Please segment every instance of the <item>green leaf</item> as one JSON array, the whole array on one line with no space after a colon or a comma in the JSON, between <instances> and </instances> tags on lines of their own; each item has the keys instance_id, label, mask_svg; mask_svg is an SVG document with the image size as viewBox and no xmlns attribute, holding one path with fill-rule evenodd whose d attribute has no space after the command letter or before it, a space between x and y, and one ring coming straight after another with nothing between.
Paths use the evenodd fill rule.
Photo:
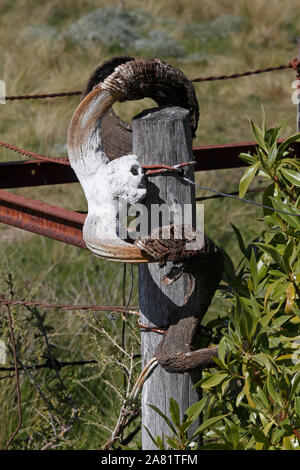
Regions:
<instances>
[{"instance_id":1,"label":"green leaf","mask_svg":"<svg viewBox=\"0 0 300 470\"><path fill-rule=\"evenodd\" d=\"M291 316L292 315L283 315L277 318L273 321L272 326L274 328L279 328L283 325L290 320Z\"/></svg>"},{"instance_id":2,"label":"green leaf","mask_svg":"<svg viewBox=\"0 0 300 470\"><path fill-rule=\"evenodd\" d=\"M281 154L293 143L300 140L300 134L299 132L294 134L288 138L283 142L279 145L278 149L278 153Z\"/></svg>"},{"instance_id":3,"label":"green leaf","mask_svg":"<svg viewBox=\"0 0 300 470\"><path fill-rule=\"evenodd\" d=\"M279 125L276 130L277 130L277 136L279 136L281 132L285 129L288 123L292 118L292 116L288 116L290 117L283 119Z\"/></svg>"},{"instance_id":4,"label":"green leaf","mask_svg":"<svg viewBox=\"0 0 300 470\"><path fill-rule=\"evenodd\" d=\"M260 169L257 174L260 177L264 178L266 181L271 179L271 176L264 170Z\"/></svg>"},{"instance_id":5,"label":"green leaf","mask_svg":"<svg viewBox=\"0 0 300 470\"><path fill-rule=\"evenodd\" d=\"M203 410L205 406L207 400L205 396L204 398L190 406L185 412L185 414L191 422L194 422L196 420Z\"/></svg>"},{"instance_id":6,"label":"green leaf","mask_svg":"<svg viewBox=\"0 0 300 470\"><path fill-rule=\"evenodd\" d=\"M258 303L252 293L251 293L250 297L252 310L255 316L255 318L260 319L261 314L260 307Z\"/></svg>"},{"instance_id":7,"label":"green leaf","mask_svg":"<svg viewBox=\"0 0 300 470\"><path fill-rule=\"evenodd\" d=\"M298 187L300 187L300 173L286 168L281 168L281 173L286 177L289 182Z\"/></svg>"},{"instance_id":8,"label":"green leaf","mask_svg":"<svg viewBox=\"0 0 300 470\"><path fill-rule=\"evenodd\" d=\"M210 444L205 444L198 449L200 450L228 450L228 446L227 444L215 443L208 443Z\"/></svg>"},{"instance_id":9,"label":"green leaf","mask_svg":"<svg viewBox=\"0 0 300 470\"><path fill-rule=\"evenodd\" d=\"M261 388L259 387L256 388L256 393L255 398L258 398L260 401L263 407L267 410L269 409L270 404L268 399Z\"/></svg>"},{"instance_id":10,"label":"green leaf","mask_svg":"<svg viewBox=\"0 0 300 470\"><path fill-rule=\"evenodd\" d=\"M295 411L298 417L300 417L300 397L296 397L294 401L295 405Z\"/></svg>"},{"instance_id":11,"label":"green leaf","mask_svg":"<svg viewBox=\"0 0 300 470\"><path fill-rule=\"evenodd\" d=\"M180 427L180 413L179 406L175 399L171 397L170 398L170 403L169 407L170 415L174 424L178 427L179 425Z\"/></svg>"},{"instance_id":12,"label":"green leaf","mask_svg":"<svg viewBox=\"0 0 300 470\"><path fill-rule=\"evenodd\" d=\"M274 443L278 443L283 437L286 432L285 428L283 427L279 427L275 429L272 436L272 440Z\"/></svg>"},{"instance_id":13,"label":"green leaf","mask_svg":"<svg viewBox=\"0 0 300 470\"><path fill-rule=\"evenodd\" d=\"M284 203L278 199L273 197L269 197L272 202L273 207L282 211L289 212L290 214L294 214L296 215L291 215L283 213L275 213L279 216L288 224L297 229L300 230L300 215L299 211L295 210L295 208L290 205Z\"/></svg>"},{"instance_id":14,"label":"green leaf","mask_svg":"<svg viewBox=\"0 0 300 470\"><path fill-rule=\"evenodd\" d=\"M280 164L278 168L286 168L288 164L289 165L295 168L297 172L300 170L300 163L299 159L294 158L290 158L286 157L281 159Z\"/></svg>"},{"instance_id":15,"label":"green leaf","mask_svg":"<svg viewBox=\"0 0 300 470\"><path fill-rule=\"evenodd\" d=\"M247 163L251 165L255 163L257 160L254 156L247 153L240 153L239 158Z\"/></svg>"},{"instance_id":16,"label":"green leaf","mask_svg":"<svg viewBox=\"0 0 300 470\"><path fill-rule=\"evenodd\" d=\"M225 337L223 337L220 342L218 348L218 357L220 361L224 364L225 364L225 360L226 354L228 348Z\"/></svg>"},{"instance_id":17,"label":"green leaf","mask_svg":"<svg viewBox=\"0 0 300 470\"><path fill-rule=\"evenodd\" d=\"M264 308L266 308L267 304L268 301L270 296L275 299L279 298L281 296L282 290L283 292L285 291L286 277L281 277L281 278L270 284L267 289L265 296L264 303ZM270 317L272 317L274 313L270 312ZM263 321L262 324L266 325Z\"/></svg>"},{"instance_id":18,"label":"green leaf","mask_svg":"<svg viewBox=\"0 0 300 470\"><path fill-rule=\"evenodd\" d=\"M298 390L300 383L300 371L298 371L294 376L291 383L292 385L291 391L290 393L290 397L292 400L295 394Z\"/></svg>"},{"instance_id":19,"label":"green leaf","mask_svg":"<svg viewBox=\"0 0 300 470\"><path fill-rule=\"evenodd\" d=\"M237 425L233 422L225 418L225 430L224 432L226 440L231 443L234 450L237 450L239 446L239 442L240 438L239 433L239 429Z\"/></svg>"},{"instance_id":20,"label":"green leaf","mask_svg":"<svg viewBox=\"0 0 300 470\"><path fill-rule=\"evenodd\" d=\"M254 292L256 292L258 284L258 276L256 259L254 249L251 250L250 265L250 270L253 282L254 290Z\"/></svg>"},{"instance_id":21,"label":"green leaf","mask_svg":"<svg viewBox=\"0 0 300 470\"><path fill-rule=\"evenodd\" d=\"M275 187L275 183L272 183L266 188L263 194L262 202L265 206L272 207L272 203L271 202L270 197L274 196ZM264 215L272 214L273 216L274 212L273 211L269 209L263 208Z\"/></svg>"},{"instance_id":22,"label":"green leaf","mask_svg":"<svg viewBox=\"0 0 300 470\"><path fill-rule=\"evenodd\" d=\"M221 360L217 357L212 357L212 359L218 368L218 369L223 370L227 370L226 365L225 367Z\"/></svg>"},{"instance_id":23,"label":"green leaf","mask_svg":"<svg viewBox=\"0 0 300 470\"><path fill-rule=\"evenodd\" d=\"M277 391L273 382L272 375L270 374L268 374L267 381L267 388L270 395L275 402L281 406L282 406L282 403L281 398Z\"/></svg>"},{"instance_id":24,"label":"green leaf","mask_svg":"<svg viewBox=\"0 0 300 470\"><path fill-rule=\"evenodd\" d=\"M289 436L285 436L284 438L283 436L283 444L285 449L288 450L294 450L294 446L293 445L290 437Z\"/></svg>"},{"instance_id":25,"label":"green leaf","mask_svg":"<svg viewBox=\"0 0 300 470\"><path fill-rule=\"evenodd\" d=\"M169 443L170 449L180 449L180 443L175 440L168 437L166 438L167 440L168 445Z\"/></svg>"},{"instance_id":26,"label":"green leaf","mask_svg":"<svg viewBox=\"0 0 300 470\"><path fill-rule=\"evenodd\" d=\"M295 304L296 296L296 292L294 284L292 282L288 284L286 291L286 298L285 313L289 314L289 313L293 312L293 311Z\"/></svg>"},{"instance_id":27,"label":"green leaf","mask_svg":"<svg viewBox=\"0 0 300 470\"><path fill-rule=\"evenodd\" d=\"M205 389L207 389L215 386L221 383L228 375L227 373L222 373L218 374L213 374L207 377L206 377L200 381L200 386Z\"/></svg>"},{"instance_id":28,"label":"green leaf","mask_svg":"<svg viewBox=\"0 0 300 470\"><path fill-rule=\"evenodd\" d=\"M253 428L252 430L251 428L251 433L252 433L254 437L256 442L262 442L260 443L268 444L268 440L262 430L258 428Z\"/></svg>"},{"instance_id":29,"label":"green leaf","mask_svg":"<svg viewBox=\"0 0 300 470\"><path fill-rule=\"evenodd\" d=\"M256 314L256 310L253 310L251 303L248 298L244 298L236 294L236 303L237 307L236 311L236 315L238 315L238 319L241 331L244 338L249 342L250 342L256 330L258 320L258 316Z\"/></svg>"},{"instance_id":30,"label":"green leaf","mask_svg":"<svg viewBox=\"0 0 300 470\"><path fill-rule=\"evenodd\" d=\"M161 450L164 450L164 445L163 441L160 436L157 435L155 439L149 430L146 426L144 426L150 438L156 447Z\"/></svg>"},{"instance_id":31,"label":"green leaf","mask_svg":"<svg viewBox=\"0 0 300 470\"><path fill-rule=\"evenodd\" d=\"M228 376L228 378L223 381L221 385L221 396L224 396L226 391L227 390L229 385L233 378L231 377L233 376Z\"/></svg>"},{"instance_id":32,"label":"green leaf","mask_svg":"<svg viewBox=\"0 0 300 470\"><path fill-rule=\"evenodd\" d=\"M271 421L269 422L268 423L264 425L263 432L265 436L267 436L269 432L274 425L274 422Z\"/></svg>"},{"instance_id":33,"label":"green leaf","mask_svg":"<svg viewBox=\"0 0 300 470\"><path fill-rule=\"evenodd\" d=\"M239 197L244 197L250 185L258 170L260 166L260 162L256 162L256 163L252 165L248 168L247 169L241 179L239 185Z\"/></svg>"},{"instance_id":34,"label":"green leaf","mask_svg":"<svg viewBox=\"0 0 300 470\"><path fill-rule=\"evenodd\" d=\"M217 423L227 416L229 415L227 414L223 414L225 415L222 415L210 418L206 420L199 426L195 432L192 437L192 439L199 435L201 433L205 430L210 427L212 427Z\"/></svg>"},{"instance_id":35,"label":"green leaf","mask_svg":"<svg viewBox=\"0 0 300 470\"><path fill-rule=\"evenodd\" d=\"M177 434L177 433L170 419L160 410L155 406L150 404L147 405L149 406L161 416L167 424L171 430L176 436Z\"/></svg>"},{"instance_id":36,"label":"green leaf","mask_svg":"<svg viewBox=\"0 0 300 470\"><path fill-rule=\"evenodd\" d=\"M278 135L278 129L276 128L269 128L265 133L265 140L268 144L271 147L277 139Z\"/></svg>"},{"instance_id":37,"label":"green leaf","mask_svg":"<svg viewBox=\"0 0 300 470\"><path fill-rule=\"evenodd\" d=\"M232 223L230 223L234 231L237 238L238 243L241 251L245 256L247 255L247 251L243 240L240 232L238 228Z\"/></svg>"},{"instance_id":38,"label":"green leaf","mask_svg":"<svg viewBox=\"0 0 300 470\"><path fill-rule=\"evenodd\" d=\"M183 435L185 434L187 429L193 424L192 421L188 421L190 420L182 422L178 429L179 429L179 430L182 436Z\"/></svg>"},{"instance_id":39,"label":"green leaf","mask_svg":"<svg viewBox=\"0 0 300 470\"><path fill-rule=\"evenodd\" d=\"M250 407L254 409L255 409L255 404L252 398L250 390L251 386L250 378L249 373L248 371L244 370L243 375L244 373L244 378L245 380L243 390L245 394ZM241 403L241 406L246 406L245 404ZM243 367L244 369L244 366Z\"/></svg>"},{"instance_id":40,"label":"green leaf","mask_svg":"<svg viewBox=\"0 0 300 470\"><path fill-rule=\"evenodd\" d=\"M257 270L258 278L258 282L261 283L261 282L266 276L268 272L268 268L266 264L264 263L262 259L259 259L258 263L257 264Z\"/></svg>"},{"instance_id":41,"label":"green leaf","mask_svg":"<svg viewBox=\"0 0 300 470\"><path fill-rule=\"evenodd\" d=\"M255 407L241 402L240 405L241 406L246 409L261 417L263 416L266 419L268 419L268 415L262 410L261 409L259 410L255 408ZM255 405L254 402L253 404Z\"/></svg>"},{"instance_id":42,"label":"green leaf","mask_svg":"<svg viewBox=\"0 0 300 470\"><path fill-rule=\"evenodd\" d=\"M258 243L257 241L256 245L262 248L262 250L270 255L278 266L279 266L288 276L291 270L291 269L287 260L282 256L279 253L273 246L264 244L265 243Z\"/></svg>"},{"instance_id":43,"label":"green leaf","mask_svg":"<svg viewBox=\"0 0 300 470\"><path fill-rule=\"evenodd\" d=\"M257 322L253 316L251 314L248 309L244 309L241 314L240 321L240 326L243 337L247 340L248 343L251 343L251 341L255 332L256 328Z\"/></svg>"},{"instance_id":44,"label":"green leaf","mask_svg":"<svg viewBox=\"0 0 300 470\"><path fill-rule=\"evenodd\" d=\"M245 396L245 393L243 389L238 395L236 399L236 407L239 407L242 401Z\"/></svg>"},{"instance_id":45,"label":"green leaf","mask_svg":"<svg viewBox=\"0 0 300 470\"><path fill-rule=\"evenodd\" d=\"M273 370L276 375L277 373L277 369L276 365L273 360L272 357L262 352L252 356L252 360L256 361L257 362L265 367L268 373L268 374Z\"/></svg>"},{"instance_id":46,"label":"green leaf","mask_svg":"<svg viewBox=\"0 0 300 470\"><path fill-rule=\"evenodd\" d=\"M295 246L293 240L291 240L285 245L283 254L289 261L292 264L295 259L297 255L297 251ZM299 247L300 249L300 245L299 243Z\"/></svg>"},{"instance_id":47,"label":"green leaf","mask_svg":"<svg viewBox=\"0 0 300 470\"><path fill-rule=\"evenodd\" d=\"M220 249L222 253L224 261L224 274L230 279L234 279L235 277L235 270L234 265L230 257L222 247L220 247Z\"/></svg>"},{"instance_id":48,"label":"green leaf","mask_svg":"<svg viewBox=\"0 0 300 470\"><path fill-rule=\"evenodd\" d=\"M259 127L251 120L250 121L252 129L253 135L255 139L261 148L267 153L268 153L268 150L265 142L263 133Z\"/></svg>"},{"instance_id":49,"label":"green leaf","mask_svg":"<svg viewBox=\"0 0 300 470\"><path fill-rule=\"evenodd\" d=\"M272 146L268 156L268 163L271 168L274 164L276 160L278 154L277 149L277 142L274 142L274 144Z\"/></svg>"}]
</instances>

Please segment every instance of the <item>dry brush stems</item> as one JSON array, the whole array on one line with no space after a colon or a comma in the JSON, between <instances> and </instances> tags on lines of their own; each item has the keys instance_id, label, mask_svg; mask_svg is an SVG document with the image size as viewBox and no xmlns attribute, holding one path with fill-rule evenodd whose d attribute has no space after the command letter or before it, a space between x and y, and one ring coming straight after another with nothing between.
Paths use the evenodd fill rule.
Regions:
<instances>
[{"instance_id":1,"label":"dry brush stems","mask_svg":"<svg viewBox=\"0 0 300 470\"><path fill-rule=\"evenodd\" d=\"M23 421L23 417L21 399L21 395L19 377L18 361L13 325L11 313L9 305L6 305L10 331L12 350L13 350L14 362L15 377L16 383L16 391L17 395L18 407L19 421L17 427L10 437L6 445L5 450L9 448L20 429L21 429Z\"/></svg>"},{"instance_id":2,"label":"dry brush stems","mask_svg":"<svg viewBox=\"0 0 300 470\"><path fill-rule=\"evenodd\" d=\"M134 407L137 400L138 396L142 389L143 385L158 364L157 358L152 358L142 371L132 389L129 394L129 390L130 380L128 383L127 395L122 406L121 407L118 419L114 430L112 433L112 435L103 447L103 450L109 450L120 436L123 431L141 412L134 410Z\"/></svg>"}]
</instances>

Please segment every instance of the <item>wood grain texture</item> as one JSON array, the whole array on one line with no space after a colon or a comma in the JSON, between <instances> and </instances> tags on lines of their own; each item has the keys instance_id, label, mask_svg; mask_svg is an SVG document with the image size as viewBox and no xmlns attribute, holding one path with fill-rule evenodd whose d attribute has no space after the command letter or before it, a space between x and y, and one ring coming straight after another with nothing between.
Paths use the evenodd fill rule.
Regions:
<instances>
[{"instance_id":1,"label":"wood grain texture","mask_svg":"<svg viewBox=\"0 0 300 470\"><path fill-rule=\"evenodd\" d=\"M299 88L300 90L300 85L298 82L297 84L298 92L297 96L298 100L297 109L297 132L300 132L300 95ZM298 37L298 42L297 40L298 46L298 51L297 58L300 63L300 37ZM299 80L300 82L300 66L298 67L297 76L297 80Z\"/></svg>"},{"instance_id":2,"label":"wood grain texture","mask_svg":"<svg viewBox=\"0 0 300 470\"><path fill-rule=\"evenodd\" d=\"M142 113L133 120L133 151L138 157L141 164L151 164L160 163L172 165L185 161L192 160L192 138L188 111L178 107L156 108ZM148 428L152 435L169 435L169 428L161 417L147 405L152 404L159 408L165 414L169 415L169 397L173 397L178 402L182 415L187 408L199 399L198 389L192 389L194 381L199 379L199 372L178 374L170 374L159 365L144 385L142 395L142 445L144 450L156 449L144 427ZM163 284L163 278L171 269L173 263L168 263L164 268L160 268L158 263L139 266L139 291L141 314L141 323L148 326L164 327L178 321L178 315L183 313L184 297L188 290L189 282L188 275L184 274L174 284L167 286ZM148 177L146 204L150 213L151 205L166 203L169 207L176 202L182 206L195 200L194 187L185 184L181 178L173 174ZM162 336L156 333L145 331L141 333L143 367L153 357L158 345L162 341ZM193 300L196 309L200 300L198 291ZM193 170L190 166L186 173L189 178L194 179ZM193 208L193 224L195 224L195 208Z\"/></svg>"}]
</instances>

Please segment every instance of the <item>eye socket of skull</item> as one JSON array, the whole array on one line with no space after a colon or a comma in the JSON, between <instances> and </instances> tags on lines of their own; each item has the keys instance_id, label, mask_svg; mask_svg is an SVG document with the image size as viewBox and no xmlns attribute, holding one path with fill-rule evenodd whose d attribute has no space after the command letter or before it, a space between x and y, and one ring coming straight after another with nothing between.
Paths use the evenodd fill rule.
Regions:
<instances>
[{"instance_id":1,"label":"eye socket of skull","mask_svg":"<svg viewBox=\"0 0 300 470\"><path fill-rule=\"evenodd\" d=\"M135 165L132 166L130 170L132 174L132 175L136 176L140 174L140 168L139 166L135 164Z\"/></svg>"}]
</instances>

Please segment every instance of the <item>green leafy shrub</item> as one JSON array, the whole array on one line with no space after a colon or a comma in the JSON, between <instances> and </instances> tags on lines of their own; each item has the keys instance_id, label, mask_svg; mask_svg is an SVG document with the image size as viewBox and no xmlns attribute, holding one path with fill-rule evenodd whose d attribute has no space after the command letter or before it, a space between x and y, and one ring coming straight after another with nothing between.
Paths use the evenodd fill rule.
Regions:
<instances>
[{"instance_id":1,"label":"green leafy shrub","mask_svg":"<svg viewBox=\"0 0 300 470\"><path fill-rule=\"evenodd\" d=\"M217 328L223 335L219 345L215 368L205 371L199 384L203 391L203 400L194 406L198 413L203 412L203 422L193 436L188 438L186 430L191 424L193 414L188 409L183 423L174 422L174 412L171 414L174 424L167 442L171 448L191 448L193 441L201 436L201 449L267 450L276 449L300 449L300 335L299 331L300 317L300 246L299 242L300 232L299 190L300 184L300 161L292 155L292 145L300 139L300 132L278 144L279 135L285 126L285 121L277 128L266 130L264 112L261 129L251 121L253 133L258 144L255 155L241 154L241 158L250 165L245 172L240 182L240 197L244 196L256 175L262 177L267 185L263 195L264 212L263 217L264 229L258 238L246 247L239 229L233 226L243 257L236 271L227 256L225 282L221 286L221 297L230 304L228 315ZM156 439L157 445L162 446L162 439ZM169 405L174 411L174 402Z\"/></svg>"}]
</instances>

